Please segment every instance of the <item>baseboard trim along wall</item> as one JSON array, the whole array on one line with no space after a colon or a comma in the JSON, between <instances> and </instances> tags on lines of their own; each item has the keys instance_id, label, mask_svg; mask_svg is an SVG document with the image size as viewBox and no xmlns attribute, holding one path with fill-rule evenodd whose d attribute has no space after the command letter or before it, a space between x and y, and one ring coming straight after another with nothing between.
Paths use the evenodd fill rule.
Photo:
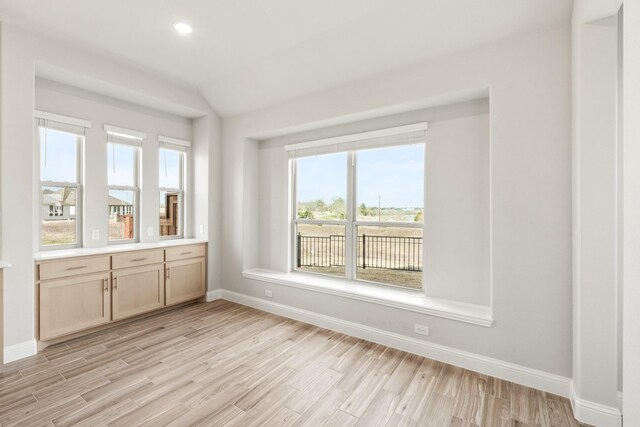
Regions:
<instances>
[{"instance_id":1,"label":"baseboard trim along wall","mask_svg":"<svg viewBox=\"0 0 640 427\"><path fill-rule=\"evenodd\" d=\"M221 289L218 289L210 291L207 292L205 297L205 301L208 302L214 301L222 298L222 291Z\"/></svg>"},{"instance_id":2,"label":"baseboard trim along wall","mask_svg":"<svg viewBox=\"0 0 640 427\"><path fill-rule=\"evenodd\" d=\"M573 380L570 385L570 399L575 418L580 422L600 427L618 427L622 426L622 417L620 409L618 408L602 405L598 403L581 399L576 393Z\"/></svg>"},{"instance_id":3,"label":"baseboard trim along wall","mask_svg":"<svg viewBox=\"0 0 640 427\"><path fill-rule=\"evenodd\" d=\"M619 391L617 393L617 397L618 407L621 413L623 413L623 392Z\"/></svg>"},{"instance_id":4,"label":"baseboard trim along wall","mask_svg":"<svg viewBox=\"0 0 640 427\"><path fill-rule=\"evenodd\" d=\"M33 339L28 341L4 347L4 364L8 363L24 358L37 354L37 342Z\"/></svg>"},{"instance_id":5,"label":"baseboard trim along wall","mask_svg":"<svg viewBox=\"0 0 640 427\"><path fill-rule=\"evenodd\" d=\"M285 305L222 289L220 298L275 314L353 336L359 338L440 361L474 371L548 392L568 398L570 394L570 378L548 373L492 358L432 343L352 322Z\"/></svg>"}]
</instances>

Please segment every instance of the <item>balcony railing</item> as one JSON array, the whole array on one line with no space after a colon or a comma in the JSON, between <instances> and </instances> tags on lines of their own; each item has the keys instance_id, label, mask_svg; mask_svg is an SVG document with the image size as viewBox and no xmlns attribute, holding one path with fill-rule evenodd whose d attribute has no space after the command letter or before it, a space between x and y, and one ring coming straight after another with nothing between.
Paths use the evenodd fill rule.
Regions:
<instances>
[{"instance_id":1,"label":"balcony railing","mask_svg":"<svg viewBox=\"0 0 640 427\"><path fill-rule=\"evenodd\" d=\"M362 269L373 268L408 271L422 271L422 258L423 242L421 237L388 236L364 235L358 235L357 267ZM297 267L345 267L346 244L344 235L314 236L304 236L298 233L297 238Z\"/></svg>"}]
</instances>

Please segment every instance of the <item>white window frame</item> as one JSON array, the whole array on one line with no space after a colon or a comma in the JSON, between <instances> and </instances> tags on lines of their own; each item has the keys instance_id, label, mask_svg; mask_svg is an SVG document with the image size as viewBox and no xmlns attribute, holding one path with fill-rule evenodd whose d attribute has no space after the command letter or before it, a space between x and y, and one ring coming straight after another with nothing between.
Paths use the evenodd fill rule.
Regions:
<instances>
[{"instance_id":1,"label":"white window frame","mask_svg":"<svg viewBox=\"0 0 640 427\"><path fill-rule=\"evenodd\" d=\"M335 225L341 225L345 227L345 276L343 280L400 288L409 291L423 292L425 284L425 248L423 239L422 274L422 284L420 289L413 289L393 284L366 280L357 278L357 255L358 247L357 230L359 226L413 228L422 229L424 239L426 222L374 221L362 221L357 219L357 152L373 148L384 148L383 146L341 151L347 153L347 181L346 206L346 220L326 220L302 219L297 217L297 157L290 159L290 180L291 202L290 219L291 229L289 271L304 274L313 274L331 278L331 275L297 269L297 255L298 251L297 236L298 224ZM427 123L417 124L388 129L338 137L317 141L305 142L291 145L286 147L287 151L317 147L324 147L335 144L348 143L364 139L397 134L403 132L427 129ZM423 195L422 199L426 201L426 186Z\"/></svg>"},{"instance_id":2,"label":"white window frame","mask_svg":"<svg viewBox=\"0 0 640 427\"><path fill-rule=\"evenodd\" d=\"M186 211L185 206L186 197L185 196L185 185L187 173L187 146L173 144L166 142L167 138L160 137L159 157L161 158L162 150L169 150L178 152L180 155L179 188L163 187L159 187L159 195L163 192L178 193L178 233L175 235L162 236L160 230L160 225L158 228L158 232L160 240L165 240L182 239L186 235L184 230L186 225L185 216ZM161 169L158 173L162 173Z\"/></svg>"},{"instance_id":3,"label":"white window frame","mask_svg":"<svg viewBox=\"0 0 640 427\"><path fill-rule=\"evenodd\" d=\"M135 243L139 242L140 230L140 175L141 155L142 146L137 144L131 144L107 141L107 149L109 150L111 144L115 144L129 147L134 149L134 169L133 174L135 181L133 186L112 185L108 185L107 202L107 208L109 208L109 194L111 190L133 191L134 195L133 210L133 239L125 239L111 240L107 231L107 240L109 245L114 245L131 243ZM138 136L128 136L131 135L123 132L114 133L107 128L116 129L105 125L108 134L113 133L118 136L135 140L142 141ZM107 224L107 230L109 229L109 218Z\"/></svg>"},{"instance_id":4,"label":"white window frame","mask_svg":"<svg viewBox=\"0 0 640 427\"><path fill-rule=\"evenodd\" d=\"M85 137L85 129L90 127L90 122L82 120L38 111L34 111L34 116L36 119L36 126L38 177L39 184L38 189L38 201L39 205L38 210L38 229L39 233L38 238L38 245L41 251L56 250L78 248L82 247L83 243L83 215L84 211L82 207L83 197L83 189L82 182L84 161L83 148ZM72 244L48 245L43 245L42 237L43 229L43 196L42 187L57 187L74 188L76 197L76 216L75 220L76 232L76 242ZM40 136L41 127L46 133L49 128L50 120L63 127L76 128L72 131L60 130L76 137L76 182L55 181L41 180L40 159L41 145L43 142ZM56 129L55 125L52 129Z\"/></svg>"}]
</instances>

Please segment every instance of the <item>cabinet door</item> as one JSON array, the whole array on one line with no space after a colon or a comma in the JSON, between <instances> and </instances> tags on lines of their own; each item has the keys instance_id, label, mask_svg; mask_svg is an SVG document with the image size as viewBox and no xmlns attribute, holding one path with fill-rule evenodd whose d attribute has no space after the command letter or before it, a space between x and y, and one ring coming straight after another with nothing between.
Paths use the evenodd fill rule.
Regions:
<instances>
[{"instance_id":1,"label":"cabinet door","mask_svg":"<svg viewBox=\"0 0 640 427\"><path fill-rule=\"evenodd\" d=\"M166 303L169 305L191 300L204 296L205 292L205 263L204 258L195 258L193 259L168 262L166 265Z\"/></svg>"},{"instance_id":2,"label":"cabinet door","mask_svg":"<svg viewBox=\"0 0 640 427\"><path fill-rule=\"evenodd\" d=\"M39 286L40 340L48 340L104 324L111 320L110 303L109 278L107 273L103 273L41 282Z\"/></svg>"},{"instance_id":3,"label":"cabinet door","mask_svg":"<svg viewBox=\"0 0 640 427\"><path fill-rule=\"evenodd\" d=\"M155 310L164 306L164 271L163 264L157 264L148 266L122 269L113 271L112 284L113 320L116 320Z\"/></svg>"}]
</instances>

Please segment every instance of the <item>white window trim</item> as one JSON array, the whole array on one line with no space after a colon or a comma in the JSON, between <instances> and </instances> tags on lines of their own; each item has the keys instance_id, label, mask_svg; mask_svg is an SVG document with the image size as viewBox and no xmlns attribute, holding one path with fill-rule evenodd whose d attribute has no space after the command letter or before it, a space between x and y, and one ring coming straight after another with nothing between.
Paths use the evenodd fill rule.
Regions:
<instances>
[{"instance_id":1,"label":"white window trim","mask_svg":"<svg viewBox=\"0 0 640 427\"><path fill-rule=\"evenodd\" d=\"M180 183L179 181L180 188L159 187L159 194L162 192L167 192L178 193L179 200L178 227L179 232L177 235L165 236L160 235L160 227L158 227L158 232L160 240L170 240L183 239L185 238L186 216L186 195L185 184L187 180L187 145L184 150L174 149L166 140L170 138L163 137L164 139L159 138L160 144L159 154L161 149L177 151L181 154L180 171L179 175Z\"/></svg>"},{"instance_id":2,"label":"white window trim","mask_svg":"<svg viewBox=\"0 0 640 427\"><path fill-rule=\"evenodd\" d=\"M191 141L176 138L159 135L158 137L158 141L161 147L164 145L167 146L174 146L188 148L192 145Z\"/></svg>"},{"instance_id":3,"label":"white window trim","mask_svg":"<svg viewBox=\"0 0 640 427\"><path fill-rule=\"evenodd\" d=\"M38 186L37 195L38 193L38 246L41 251L45 251L80 248L83 246L83 190L82 180L83 174L83 149L84 135L73 134L76 138L76 170L77 182L42 181L40 178L41 174L40 167L40 154L41 150L40 129L42 126L38 123L38 119L49 120L43 117L39 117L35 115L38 111L33 113L36 118L35 123L37 147L36 151L38 176L37 180ZM49 186L68 187L75 188L76 192L76 243L63 245L43 245L42 241L43 223L43 216L42 211L43 201L42 186ZM78 124L55 120L61 123L70 124L75 126ZM61 116L48 113L59 118L68 118L65 116Z\"/></svg>"},{"instance_id":4,"label":"white window trim","mask_svg":"<svg viewBox=\"0 0 640 427\"><path fill-rule=\"evenodd\" d=\"M39 110L34 110L34 117L38 119L43 119L48 121L52 121L68 125L75 126L87 129L91 127L91 122L87 120L74 117L57 114L43 111Z\"/></svg>"},{"instance_id":5,"label":"white window trim","mask_svg":"<svg viewBox=\"0 0 640 427\"><path fill-rule=\"evenodd\" d=\"M413 124L358 133L322 139L285 145L285 151L294 151L305 149L322 147L332 145L336 145L363 140L390 136L419 131L426 131L428 128L428 122L422 122Z\"/></svg>"},{"instance_id":6,"label":"white window trim","mask_svg":"<svg viewBox=\"0 0 640 427\"><path fill-rule=\"evenodd\" d=\"M134 139L143 140L147 138L147 134L144 132L129 129L105 124L104 129L108 134L112 134L116 136Z\"/></svg>"},{"instance_id":7,"label":"white window trim","mask_svg":"<svg viewBox=\"0 0 640 427\"><path fill-rule=\"evenodd\" d=\"M109 219L107 219L107 241L109 245L114 245L132 243L138 243L140 234L140 179L141 157L141 152L142 148L137 146L133 145L135 156L134 162L135 168L134 172L135 182L135 186L108 185L107 198L107 209L109 206L109 194L110 190L134 191L133 216L134 228L133 239L125 239L111 240L109 237ZM118 144L117 142L108 142L108 144ZM122 145L127 146L127 144L119 144Z\"/></svg>"},{"instance_id":8,"label":"white window trim","mask_svg":"<svg viewBox=\"0 0 640 427\"><path fill-rule=\"evenodd\" d=\"M326 274L310 272L297 269L297 224L341 225L345 226L345 279L337 278L344 281L399 289L411 292L417 291L394 284L370 281L357 278L357 226L416 228L421 228L425 236L425 223L386 221L362 221L357 219L356 156L358 150L345 151L347 155L347 183L346 206L346 220L325 220L303 219L297 218L297 158L290 159L290 198L291 202L289 223L291 228L290 253L288 271L293 274L298 273L316 275L322 277L332 277ZM409 131L426 130L427 122L414 125L403 126L394 128L345 136L350 141L356 140L364 135L376 134L376 136L387 136ZM425 268L426 262L426 253L423 240L422 269L422 287L418 292L423 291L426 280ZM320 140L321 145L328 145L323 142L336 139L331 138L326 140ZM292 144L290 150L295 150L299 144ZM423 200L426 200L426 194L423 194ZM423 191L426 193L426 186Z\"/></svg>"}]
</instances>

